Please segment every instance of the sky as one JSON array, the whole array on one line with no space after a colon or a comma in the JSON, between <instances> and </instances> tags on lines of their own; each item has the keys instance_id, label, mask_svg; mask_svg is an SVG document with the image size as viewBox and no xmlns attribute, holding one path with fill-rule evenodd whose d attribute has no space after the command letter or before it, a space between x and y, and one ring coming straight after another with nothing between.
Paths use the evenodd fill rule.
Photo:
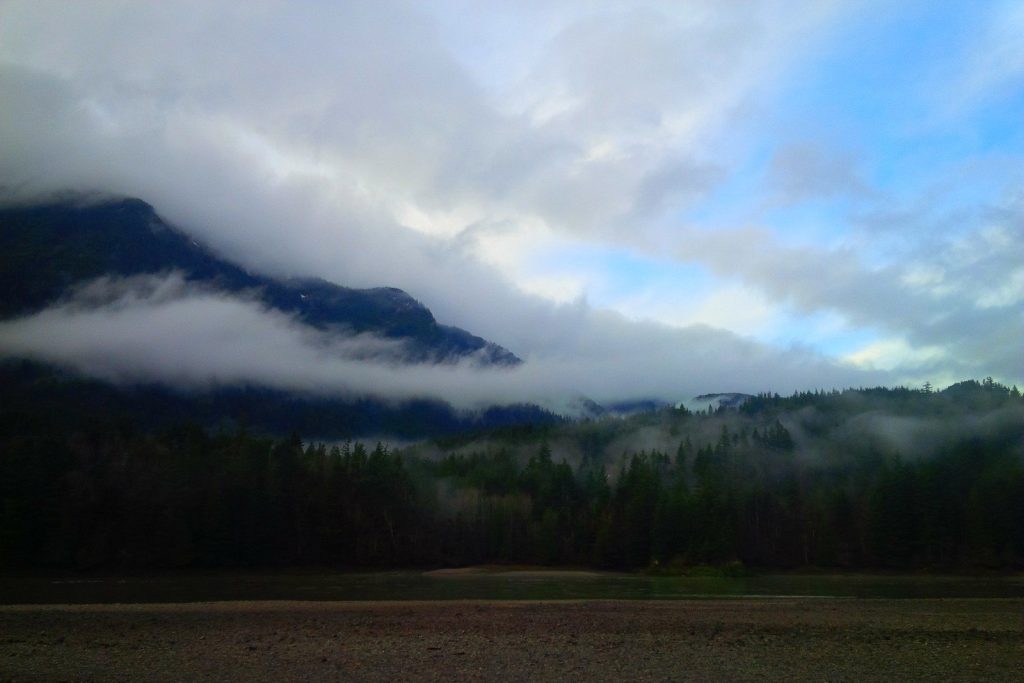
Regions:
<instances>
[{"instance_id":1,"label":"sky","mask_svg":"<svg viewBox=\"0 0 1024 683\"><path fill-rule=\"evenodd\" d=\"M484 372L469 365L413 369L369 361L353 348L381 340L326 341L254 303L192 290L172 274L160 282L113 283L103 306L72 301L27 319L0 323L0 354L40 356L102 377L215 383L253 381L320 390L439 396L455 401L661 398L669 401L711 391L772 391L874 385L943 386L971 376L1024 385L1024 3L1000 1L753 0L671 2L408 2L6 1L0 8L0 200L25 203L68 191L142 197L166 219L233 261L275 275L318 276L350 287L399 286L429 307L437 317L507 347L526 361L518 370ZM246 353L209 353L232 344Z\"/></svg>"}]
</instances>

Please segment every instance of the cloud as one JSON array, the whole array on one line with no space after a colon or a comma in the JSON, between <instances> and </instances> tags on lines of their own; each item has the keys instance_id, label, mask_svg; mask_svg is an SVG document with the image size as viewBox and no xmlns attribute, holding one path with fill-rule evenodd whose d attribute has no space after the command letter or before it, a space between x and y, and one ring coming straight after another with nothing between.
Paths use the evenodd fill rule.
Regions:
<instances>
[{"instance_id":1,"label":"cloud","mask_svg":"<svg viewBox=\"0 0 1024 683\"><path fill-rule=\"evenodd\" d=\"M217 249L255 268L288 274L311 273L352 286L395 285L411 291L447 319L527 354L548 344L547 332L530 341L527 333L555 315L536 302L511 300L509 282L481 262L472 242L453 242L446 238L480 222L527 234L536 227L555 234L617 234L620 241L640 239L639 215L648 220L708 188L718 170L694 157L690 135L720 125L720 114L764 74L757 65L800 31L758 3L742 13L705 2L671 13L637 4L591 13L570 6L559 17L517 93L533 93L526 110L497 106L444 44L432 16L410 4L261 3L259 10L230 3L138 3L128 15L117 2L50 10L37 4L13 2L0 9L0 93L9 105L0 116L0 183L21 197L71 188L137 195ZM556 90L581 103L569 114L540 121L531 112ZM726 37L739 53L721 49ZM611 48L627 50L613 59Z\"/></svg>"},{"instance_id":2,"label":"cloud","mask_svg":"<svg viewBox=\"0 0 1024 683\"><path fill-rule=\"evenodd\" d=\"M1014 246L1024 242L1024 201L1013 197L1005 204L982 213L983 221L953 234L939 234L889 263L869 263L863 253L848 245L826 248L808 245L786 245L770 231L756 228L714 231L692 230L677 255L682 260L703 262L724 276L735 278L767 294L770 298L806 312L829 311L837 313L849 324L878 331L883 338L846 357L862 366L906 371L908 378L937 371L950 378L990 373L1008 379L1024 376L1024 360L1016 340L1024 338L1024 291L1020 289L1021 267Z\"/></svg>"},{"instance_id":3,"label":"cloud","mask_svg":"<svg viewBox=\"0 0 1024 683\"><path fill-rule=\"evenodd\" d=\"M399 223L412 212L422 217L455 215L511 224L540 222L554 230L632 240L640 223L708 191L720 173L696 143L722 127L727 113L791 53L800 36L836 13L834 7L813 2L785 19L774 16L774 2L752 2L741 10L706 1L671 10L646 3L628 3L594 12L575 6L564 12L515 92L527 101L518 108L496 103L443 42L436 18L412 4L262 3L259 12L230 3L138 3L127 16L118 3L99 3L52 12L34 2L6 4L0 26L0 49L10 96L43 117L10 113L4 133L25 152L2 166L4 182L26 191L85 187L142 195L172 219L209 234L209 240L249 260L264 261L268 252L295 267L302 249L257 248L273 236L243 213L207 204L236 196L238 204L278 202L277 194L305 194L306 210L335 212L334 229L348 232L351 223ZM556 117L536 114L560 98L575 103ZM57 116L68 135L54 141L42 121Z\"/></svg>"},{"instance_id":4,"label":"cloud","mask_svg":"<svg viewBox=\"0 0 1024 683\"><path fill-rule=\"evenodd\" d=\"M777 151L771 163L768 178L769 192L779 201L785 204L794 204L809 198L827 198L837 196L851 196L862 197L869 194L869 188L860 177L856 161L852 156L832 152L817 145L805 143L788 145Z\"/></svg>"},{"instance_id":5,"label":"cloud","mask_svg":"<svg viewBox=\"0 0 1024 683\"><path fill-rule=\"evenodd\" d=\"M654 324L638 325L615 315L577 307L576 336L564 342L562 353L529 358L517 368L482 368L469 359L460 364L404 364L401 343L365 335L328 334L303 325L292 318L247 299L229 296L186 283L179 273L162 276L141 276L123 280L99 279L80 288L71 298L31 316L0 322L0 356L31 358L70 367L95 377L122 383L157 381L192 389L228 384L250 383L308 392L338 395L370 395L397 400L433 396L463 407L529 401L561 410L580 394L602 402L645 396L673 400L694 394L707 385L753 391L767 389L790 390L810 384L840 386L865 375L804 352L779 352L712 328L673 329Z\"/></svg>"},{"instance_id":6,"label":"cloud","mask_svg":"<svg viewBox=\"0 0 1024 683\"><path fill-rule=\"evenodd\" d=\"M904 252L908 263L878 263L862 244L793 247L766 228L695 228L729 178L747 163L741 131L773 105L775 84L791 69L819 56L844 17L858 10L862 2L714 2L518 3L495 10L458 0L426 5L398 0L369 3L187 0L182 2L98 2L54 5L13 0L0 6L0 188L9 201L74 190L137 196L153 204L163 217L245 267L274 274L319 276L346 286L398 286L427 304L441 321L467 328L530 360L518 375L465 387L422 368L405 374L368 364L378 385L394 395L430 391L469 401L487 391L516 398L573 390L606 398L647 393L676 398L679 384L705 391L865 383L896 374L862 373L809 349L773 348L703 326L670 327L587 306L589 280L556 263L539 268L543 256L597 245L659 260L672 253L713 273L717 290L680 308L742 333L797 315L839 314L849 327L862 327L915 348L940 346L957 371L983 367L1012 379L1024 374L1003 340L1019 332L1019 289L1006 250L999 252L984 236L1020 234L1010 219L997 219L991 233L967 228L938 246L913 240ZM776 191L790 203L860 192L867 171L812 141L782 149L774 163ZM30 324L91 325L113 314L126 325L145 310L169 316L228 304L194 292L174 303L87 311L56 310ZM237 301L255 329L268 324L291 350L318 348L283 321L270 325L267 312ZM666 292L663 321L685 324L693 318L672 314L672 302L694 294L674 289ZM197 348L188 358L205 378L242 378L205 364ZM331 375L331 388L354 385L357 370ZM138 366L153 375L155 364L140 354ZM66 348L62 357L82 358L85 351Z\"/></svg>"}]
</instances>

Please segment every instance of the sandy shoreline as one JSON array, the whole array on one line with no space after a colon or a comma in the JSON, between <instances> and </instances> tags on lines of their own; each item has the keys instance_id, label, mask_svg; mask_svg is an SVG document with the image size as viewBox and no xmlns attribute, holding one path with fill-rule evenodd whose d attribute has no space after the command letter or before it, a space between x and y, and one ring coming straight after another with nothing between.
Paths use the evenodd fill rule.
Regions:
<instances>
[{"instance_id":1,"label":"sandy shoreline","mask_svg":"<svg viewBox=\"0 0 1024 683\"><path fill-rule=\"evenodd\" d=\"M203 681L266 680L323 681L566 680L649 681L704 680L1019 680L1024 654L1024 599L849 600L759 599L659 601L242 602L141 605L20 605L0 607L0 681L108 680Z\"/></svg>"}]
</instances>

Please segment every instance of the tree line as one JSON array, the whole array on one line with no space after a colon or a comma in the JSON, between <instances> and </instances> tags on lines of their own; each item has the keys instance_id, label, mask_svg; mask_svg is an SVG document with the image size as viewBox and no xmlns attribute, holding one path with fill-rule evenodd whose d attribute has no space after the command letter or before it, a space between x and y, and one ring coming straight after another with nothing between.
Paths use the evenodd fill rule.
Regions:
<instances>
[{"instance_id":1,"label":"tree line","mask_svg":"<svg viewBox=\"0 0 1024 683\"><path fill-rule=\"evenodd\" d=\"M8 430L0 443L0 565L7 568L150 569L194 567L320 566L381 568L502 562L671 571L695 565L737 563L756 568L1021 568L1024 564L1024 410L1018 391L975 382L967 409L923 391L884 390L895 412L963 413L985 429L966 429L919 452L901 454L867 432L859 433L848 406L878 396L862 392L756 397L739 412L694 415L675 408L631 422L558 427L585 446L606 424L625 435L618 440L628 444L635 425L658 418L677 436L674 448L624 448L612 458L599 448L579 447L576 459L554 454L554 432L534 429L524 444L507 437L486 447L453 447L439 458L352 443L305 443L296 435L282 439L236 431L213 434L189 424L152 434L123 419L62 431ZM814 406L814 420L793 417L806 406ZM973 412L978 406L996 416L983 421Z\"/></svg>"}]
</instances>

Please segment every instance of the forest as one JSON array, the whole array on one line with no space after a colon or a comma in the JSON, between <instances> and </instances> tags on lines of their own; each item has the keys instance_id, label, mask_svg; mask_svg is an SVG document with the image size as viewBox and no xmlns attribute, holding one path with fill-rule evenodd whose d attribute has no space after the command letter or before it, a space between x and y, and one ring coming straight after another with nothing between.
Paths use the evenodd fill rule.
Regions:
<instances>
[{"instance_id":1,"label":"forest","mask_svg":"<svg viewBox=\"0 0 1024 683\"><path fill-rule=\"evenodd\" d=\"M580 566L679 573L703 566L765 570L821 568L900 570L1021 569L1024 565L1024 404L1019 391L989 380L962 382L944 390L894 388L757 395L737 409L691 411L670 407L626 418L606 418L498 428L394 449L355 442L325 443L297 433L283 439L248 431L244 426L214 432L189 422L156 431L141 429L131 416L4 425L0 438L0 567L11 571L49 569L140 571L188 568L289 567L382 568L504 563Z\"/></svg>"}]
</instances>

